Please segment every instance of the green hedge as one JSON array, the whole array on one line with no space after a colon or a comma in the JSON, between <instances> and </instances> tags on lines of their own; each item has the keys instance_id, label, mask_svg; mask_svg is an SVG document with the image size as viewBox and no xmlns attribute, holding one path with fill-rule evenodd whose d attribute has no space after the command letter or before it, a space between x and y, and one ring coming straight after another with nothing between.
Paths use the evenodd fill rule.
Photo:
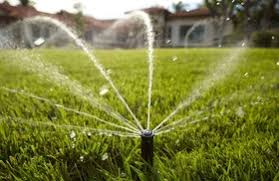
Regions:
<instances>
[{"instance_id":1,"label":"green hedge","mask_svg":"<svg viewBox=\"0 0 279 181\"><path fill-rule=\"evenodd\" d=\"M258 47L279 47L279 31L258 31L260 32L255 32L253 33L251 38L253 45L253 46Z\"/></svg>"}]
</instances>

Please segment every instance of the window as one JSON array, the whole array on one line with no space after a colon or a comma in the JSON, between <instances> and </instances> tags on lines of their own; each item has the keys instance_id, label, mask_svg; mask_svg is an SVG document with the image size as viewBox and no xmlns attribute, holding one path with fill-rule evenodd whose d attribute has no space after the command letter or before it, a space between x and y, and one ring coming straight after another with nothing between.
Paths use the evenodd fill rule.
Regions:
<instances>
[{"instance_id":1,"label":"window","mask_svg":"<svg viewBox=\"0 0 279 181\"><path fill-rule=\"evenodd\" d=\"M158 24L158 19L154 17L151 18L153 24Z\"/></svg>"},{"instance_id":2,"label":"window","mask_svg":"<svg viewBox=\"0 0 279 181\"><path fill-rule=\"evenodd\" d=\"M201 26L198 26L194 29L193 30L190 35L189 38L190 41L194 43L198 43L203 41L205 31L205 27L203 25L199 25Z\"/></svg>"},{"instance_id":3,"label":"window","mask_svg":"<svg viewBox=\"0 0 279 181\"><path fill-rule=\"evenodd\" d=\"M167 28L167 34L166 39L170 40L172 37L172 27L170 26L168 27Z\"/></svg>"},{"instance_id":4,"label":"window","mask_svg":"<svg viewBox=\"0 0 279 181\"><path fill-rule=\"evenodd\" d=\"M191 27L192 26L186 25L182 25L181 27L180 25L179 36L181 41L184 41L186 35L188 31Z\"/></svg>"}]
</instances>

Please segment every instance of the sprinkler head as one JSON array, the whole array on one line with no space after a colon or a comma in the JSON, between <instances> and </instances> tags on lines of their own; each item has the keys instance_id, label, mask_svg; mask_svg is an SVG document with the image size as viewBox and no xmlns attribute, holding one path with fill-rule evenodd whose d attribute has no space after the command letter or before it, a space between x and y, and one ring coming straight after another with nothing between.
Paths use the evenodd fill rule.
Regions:
<instances>
[{"instance_id":1,"label":"sprinkler head","mask_svg":"<svg viewBox=\"0 0 279 181\"><path fill-rule=\"evenodd\" d=\"M143 130L141 134L141 137L147 137L145 138L151 137L155 136L154 135L152 131L150 130Z\"/></svg>"}]
</instances>

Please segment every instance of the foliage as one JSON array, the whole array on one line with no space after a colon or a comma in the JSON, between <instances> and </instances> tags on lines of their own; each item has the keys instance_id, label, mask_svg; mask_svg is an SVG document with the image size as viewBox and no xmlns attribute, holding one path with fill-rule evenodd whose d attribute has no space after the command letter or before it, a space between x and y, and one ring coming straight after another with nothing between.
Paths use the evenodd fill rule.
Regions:
<instances>
[{"instance_id":1,"label":"foliage","mask_svg":"<svg viewBox=\"0 0 279 181\"><path fill-rule=\"evenodd\" d=\"M241 29L244 33L247 39L249 39L252 32L257 31L266 31L271 28L278 27L279 17L278 9L279 7L279 1L277 0L268 0L264 1L260 0L241 0L240 3L235 6L235 13L233 18L234 22L236 28Z\"/></svg>"},{"instance_id":2,"label":"foliage","mask_svg":"<svg viewBox=\"0 0 279 181\"><path fill-rule=\"evenodd\" d=\"M78 10L77 11L77 12L74 16L75 25L77 32L79 35L83 35L85 30L85 25L82 9L82 5L81 3L78 3L74 4L74 9Z\"/></svg>"},{"instance_id":3,"label":"foliage","mask_svg":"<svg viewBox=\"0 0 279 181\"><path fill-rule=\"evenodd\" d=\"M174 119L178 119L188 115L194 115L195 119L204 121L199 123L180 128L165 135L155 137L155 168L158 180L278 180L279 176L279 133L279 106L279 86L278 82L279 72L278 60L279 54L278 49L248 49L244 55L239 57L241 62L231 75L211 89L190 106L179 113ZM105 137L101 135L89 135L87 130L61 127L47 126L32 123L52 123L58 125L67 124L97 128L111 128L97 123L92 119L88 119L62 110L38 100L6 92L1 89L0 94L0 180L144 180L144 173L140 171L142 163L139 150L140 140L136 138ZM100 87L107 84L84 54L77 50L48 50L0 51L0 78L1 86L17 89L23 89L27 91L50 99L60 104L99 116L110 121L115 121L109 116L69 92L68 89L57 86L47 77L41 77L36 74L20 68L17 64L12 64L15 54L21 60L39 54L41 61L51 63L60 68L62 72L92 91L95 96L99 94ZM176 105L186 97L190 96L192 91L204 79L210 76L210 72L221 60L229 58L228 54L235 55L238 49L193 49L185 51L185 49L164 49L155 51L156 62L152 110L152 128L171 112ZM111 76L139 119L144 123L146 119L147 95L147 64L145 50L112 50L102 51L98 50L97 55L106 69L111 69ZM129 115L111 91L100 100L106 102L130 120ZM73 130L76 134L75 139L69 135ZM202 111L199 115L194 111ZM178 57L173 62L173 56ZM21 119L28 121L22 123Z\"/></svg>"},{"instance_id":4,"label":"foliage","mask_svg":"<svg viewBox=\"0 0 279 181\"><path fill-rule=\"evenodd\" d=\"M74 15L75 24L77 32L79 35L83 35L84 34L85 26L84 20L83 17L83 13L80 11Z\"/></svg>"},{"instance_id":5,"label":"foliage","mask_svg":"<svg viewBox=\"0 0 279 181\"><path fill-rule=\"evenodd\" d=\"M188 4L186 4L181 1L180 1L176 3L174 3L173 2L172 7L174 11L175 12L182 12L187 10Z\"/></svg>"},{"instance_id":6,"label":"foliage","mask_svg":"<svg viewBox=\"0 0 279 181\"><path fill-rule=\"evenodd\" d=\"M32 5L35 3L33 1L29 0L19 0L21 5L26 6Z\"/></svg>"},{"instance_id":7,"label":"foliage","mask_svg":"<svg viewBox=\"0 0 279 181\"><path fill-rule=\"evenodd\" d=\"M252 35L252 41L254 46L259 47L279 47L279 32L265 31L260 31L258 32L254 32Z\"/></svg>"},{"instance_id":8,"label":"foliage","mask_svg":"<svg viewBox=\"0 0 279 181\"><path fill-rule=\"evenodd\" d=\"M217 18L224 23L220 25L220 31L225 27L226 21L224 20L232 20L236 31L242 30L242 32L245 36L246 39L249 39L252 32L259 31L265 31L274 27L278 27L279 17L279 0L264 0L266 1L258 0L226 0L222 1L218 0L205 0L205 4L210 11L213 18ZM222 32L220 32L220 41L222 41Z\"/></svg>"},{"instance_id":9,"label":"foliage","mask_svg":"<svg viewBox=\"0 0 279 181\"><path fill-rule=\"evenodd\" d=\"M222 45L223 43L224 30L228 23L232 18L234 15L235 11L235 7L239 2L239 0L222 0L224 1L216 0L205 0L205 4L207 8L208 8L210 12L212 17L217 20L218 23L216 28L218 32L219 38L219 45Z\"/></svg>"}]
</instances>

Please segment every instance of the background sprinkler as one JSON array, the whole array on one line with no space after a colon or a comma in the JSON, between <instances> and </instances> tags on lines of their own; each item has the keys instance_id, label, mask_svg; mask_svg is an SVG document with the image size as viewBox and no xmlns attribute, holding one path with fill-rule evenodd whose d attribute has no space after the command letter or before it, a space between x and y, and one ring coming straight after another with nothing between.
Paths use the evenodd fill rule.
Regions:
<instances>
[{"instance_id":1,"label":"background sprinkler","mask_svg":"<svg viewBox=\"0 0 279 181\"><path fill-rule=\"evenodd\" d=\"M143 130L141 134L141 155L143 159L149 168L153 166L153 139L154 135L152 131L150 130Z\"/></svg>"}]
</instances>

